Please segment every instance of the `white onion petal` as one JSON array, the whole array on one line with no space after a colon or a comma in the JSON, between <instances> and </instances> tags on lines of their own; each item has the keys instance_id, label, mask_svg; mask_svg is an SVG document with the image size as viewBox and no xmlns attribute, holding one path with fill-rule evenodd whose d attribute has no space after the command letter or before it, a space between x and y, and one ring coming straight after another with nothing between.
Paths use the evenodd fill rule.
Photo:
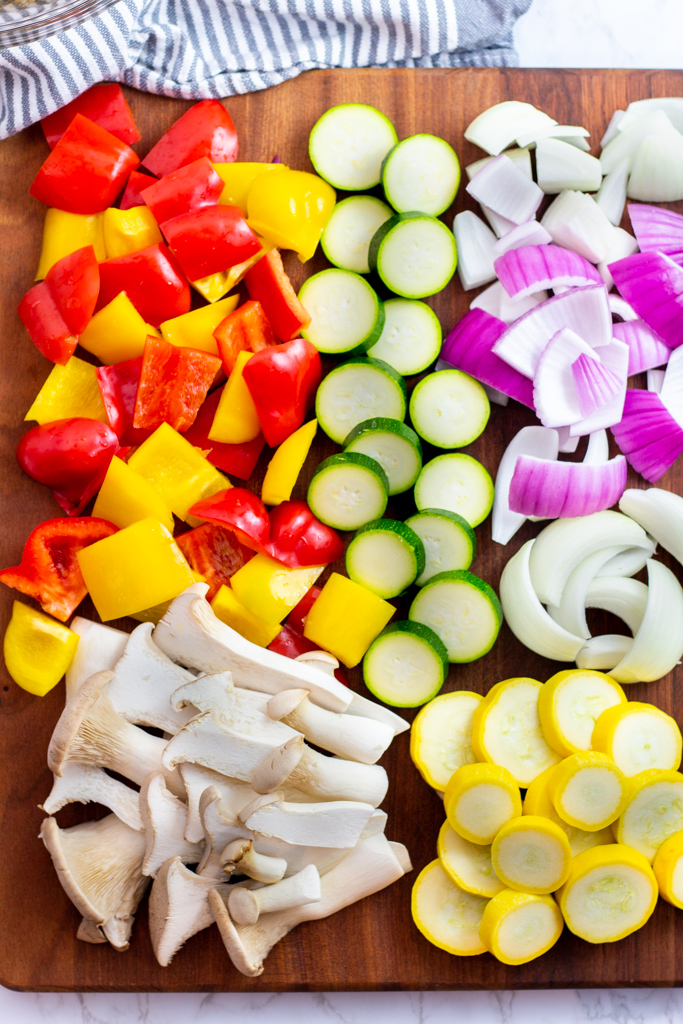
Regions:
<instances>
[{"instance_id":1,"label":"white onion petal","mask_svg":"<svg viewBox=\"0 0 683 1024\"><path fill-rule=\"evenodd\" d=\"M683 590L672 572L660 562L649 560L647 564L648 574L648 598L644 616L631 648L621 661L609 673L619 683L647 682L659 679L671 671L683 656Z\"/></svg>"},{"instance_id":2,"label":"white onion petal","mask_svg":"<svg viewBox=\"0 0 683 1024\"><path fill-rule=\"evenodd\" d=\"M469 290L483 285L495 279L494 260L497 255L493 248L497 238L489 227L471 211L463 211L454 217L453 230L457 248L457 271L464 290Z\"/></svg>"}]
</instances>

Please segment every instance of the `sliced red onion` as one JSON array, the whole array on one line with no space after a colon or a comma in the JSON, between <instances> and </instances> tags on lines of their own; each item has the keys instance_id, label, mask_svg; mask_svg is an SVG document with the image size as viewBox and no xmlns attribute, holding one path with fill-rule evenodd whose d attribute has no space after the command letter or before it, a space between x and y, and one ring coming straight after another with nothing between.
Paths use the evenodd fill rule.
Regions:
<instances>
[{"instance_id":1,"label":"sliced red onion","mask_svg":"<svg viewBox=\"0 0 683 1024\"><path fill-rule=\"evenodd\" d=\"M608 344L612 337L612 322L604 285L593 284L582 288L576 288L553 297L542 303L514 322L495 344L494 352L525 376L534 377L541 354L552 337L560 330L566 327L578 335L592 347Z\"/></svg>"},{"instance_id":2,"label":"sliced red onion","mask_svg":"<svg viewBox=\"0 0 683 1024\"><path fill-rule=\"evenodd\" d=\"M644 321L637 319L614 324L613 329L614 337L629 347L628 377L650 369L661 366L667 363L671 354L671 350Z\"/></svg>"},{"instance_id":3,"label":"sliced red onion","mask_svg":"<svg viewBox=\"0 0 683 1024\"><path fill-rule=\"evenodd\" d=\"M623 415L620 422L612 426L612 432L619 447L635 470L651 483L658 481L670 468L683 451L683 430L665 407L658 394L639 389L628 389L626 395Z\"/></svg>"},{"instance_id":4,"label":"sliced red onion","mask_svg":"<svg viewBox=\"0 0 683 1024\"><path fill-rule=\"evenodd\" d=\"M656 393L660 395L665 375L665 370L656 368L647 370L647 390Z\"/></svg>"},{"instance_id":5,"label":"sliced red onion","mask_svg":"<svg viewBox=\"0 0 683 1024\"><path fill-rule=\"evenodd\" d=\"M509 295L514 298L522 298L544 289L583 287L593 283L601 283L600 273L587 260L570 250L551 244L547 245L530 245L514 249L498 257L494 264L495 272Z\"/></svg>"},{"instance_id":6,"label":"sliced red onion","mask_svg":"<svg viewBox=\"0 0 683 1024\"><path fill-rule=\"evenodd\" d=\"M626 391L629 352L628 347L616 339L612 339L609 344L594 349L595 354L607 368L619 377L621 385L618 391L608 402L591 414L575 423L570 425L570 433L575 436L579 435L592 434L600 430L610 427L621 419Z\"/></svg>"},{"instance_id":7,"label":"sliced red onion","mask_svg":"<svg viewBox=\"0 0 683 1024\"><path fill-rule=\"evenodd\" d=\"M557 194L566 189L572 189L595 193L600 188L602 177L600 163L597 158L566 141L556 138L538 139L536 147L536 163L538 184L545 194Z\"/></svg>"},{"instance_id":8,"label":"sliced red onion","mask_svg":"<svg viewBox=\"0 0 683 1024\"><path fill-rule=\"evenodd\" d=\"M564 328L556 333L550 340L541 355L534 378L533 397L537 415L545 427L551 428L568 425L578 421L583 417L573 377L572 364L582 355L595 360L592 348L581 338L571 330Z\"/></svg>"},{"instance_id":9,"label":"sliced red onion","mask_svg":"<svg viewBox=\"0 0 683 1024\"><path fill-rule=\"evenodd\" d=\"M498 357L492 350L496 341L507 328L504 323L482 310L469 311L456 325L443 342L441 356L446 362L525 405L533 409L533 391L531 382Z\"/></svg>"},{"instance_id":10,"label":"sliced red onion","mask_svg":"<svg viewBox=\"0 0 683 1024\"><path fill-rule=\"evenodd\" d=\"M500 282L496 281L475 298L470 304L470 309L481 309L485 311L508 324L513 322L546 300L549 294L544 290L522 299L510 298Z\"/></svg>"},{"instance_id":11,"label":"sliced red onion","mask_svg":"<svg viewBox=\"0 0 683 1024\"><path fill-rule=\"evenodd\" d=\"M497 240L494 246L496 253L501 254L524 246L535 245L546 245L552 242L551 236L541 224L534 219L514 228Z\"/></svg>"},{"instance_id":12,"label":"sliced red onion","mask_svg":"<svg viewBox=\"0 0 683 1024\"><path fill-rule=\"evenodd\" d=\"M597 264L606 258L613 240L612 236L614 228L603 211L596 203L590 195L579 191L565 190L553 201L544 214L541 223L551 235L555 243L572 250L591 262Z\"/></svg>"},{"instance_id":13,"label":"sliced red onion","mask_svg":"<svg viewBox=\"0 0 683 1024\"><path fill-rule=\"evenodd\" d=\"M613 317L618 316L622 321L639 320L638 315L628 303L622 298L615 294L608 294L608 303Z\"/></svg>"},{"instance_id":14,"label":"sliced red onion","mask_svg":"<svg viewBox=\"0 0 683 1024\"><path fill-rule=\"evenodd\" d=\"M504 452L499 464L495 482L495 494L492 515L492 540L497 543L506 544L524 523L526 516L511 511L509 505L509 489L516 463L520 455L531 455L543 460L556 460L558 453L558 432L538 426L529 426L521 429L512 440Z\"/></svg>"},{"instance_id":15,"label":"sliced red onion","mask_svg":"<svg viewBox=\"0 0 683 1024\"><path fill-rule=\"evenodd\" d=\"M605 430L599 430L589 435L586 451L582 462L587 465L594 465L606 462L609 458L609 441Z\"/></svg>"},{"instance_id":16,"label":"sliced red onion","mask_svg":"<svg viewBox=\"0 0 683 1024\"><path fill-rule=\"evenodd\" d=\"M496 275L494 267L496 237L489 227L471 211L463 211L454 218L453 231L457 247L457 270L464 291L479 287L495 279Z\"/></svg>"},{"instance_id":17,"label":"sliced red onion","mask_svg":"<svg viewBox=\"0 0 683 1024\"><path fill-rule=\"evenodd\" d=\"M610 270L620 293L639 315L671 349L683 344L683 269L668 256L658 252L640 252L610 265Z\"/></svg>"},{"instance_id":18,"label":"sliced red onion","mask_svg":"<svg viewBox=\"0 0 683 1024\"><path fill-rule=\"evenodd\" d=\"M671 353L666 369L660 393L661 401L679 425L683 428L683 347L679 347Z\"/></svg>"},{"instance_id":19,"label":"sliced red onion","mask_svg":"<svg viewBox=\"0 0 683 1024\"><path fill-rule=\"evenodd\" d=\"M629 204L628 211L632 226L641 251L654 251L670 255L677 255L683 253L683 216L670 210L645 204Z\"/></svg>"},{"instance_id":20,"label":"sliced red onion","mask_svg":"<svg viewBox=\"0 0 683 1024\"><path fill-rule=\"evenodd\" d=\"M467 185L466 190L470 195L493 212L515 224L520 224L534 217L543 197L543 191L512 161L505 154L501 154L482 168Z\"/></svg>"},{"instance_id":21,"label":"sliced red onion","mask_svg":"<svg viewBox=\"0 0 683 1024\"><path fill-rule=\"evenodd\" d=\"M578 436L574 437L570 435L570 431L568 426L564 426L556 428L559 439L559 452L565 454L570 454L576 451L579 445L580 437Z\"/></svg>"},{"instance_id":22,"label":"sliced red onion","mask_svg":"<svg viewBox=\"0 0 683 1024\"><path fill-rule=\"evenodd\" d=\"M624 159L608 174L604 178L595 198L598 205L603 211L611 223L615 226L620 225L626 201L627 183L629 168L629 161Z\"/></svg>"},{"instance_id":23,"label":"sliced red onion","mask_svg":"<svg viewBox=\"0 0 683 1024\"><path fill-rule=\"evenodd\" d=\"M480 204L482 212L488 221L495 234L499 238L508 233L512 228L516 226L512 221L499 215L484 204Z\"/></svg>"},{"instance_id":24,"label":"sliced red onion","mask_svg":"<svg viewBox=\"0 0 683 1024\"><path fill-rule=\"evenodd\" d=\"M579 406L582 417L587 417L607 403L616 395L621 386L621 380L615 373L596 359L594 355L589 356L584 353L578 356L576 360L570 365Z\"/></svg>"},{"instance_id":25,"label":"sliced red onion","mask_svg":"<svg viewBox=\"0 0 683 1024\"><path fill-rule=\"evenodd\" d=\"M547 518L573 518L587 515L610 508L619 500L626 486L627 476L627 464L623 454L600 464L593 464L549 461L522 454L517 460L510 487L509 497L510 509L523 515Z\"/></svg>"}]
</instances>

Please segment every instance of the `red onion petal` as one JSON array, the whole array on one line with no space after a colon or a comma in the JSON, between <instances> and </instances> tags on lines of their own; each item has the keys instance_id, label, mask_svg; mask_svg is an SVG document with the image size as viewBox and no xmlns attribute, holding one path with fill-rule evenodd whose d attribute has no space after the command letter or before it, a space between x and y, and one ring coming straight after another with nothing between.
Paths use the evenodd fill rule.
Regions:
<instances>
[{"instance_id":1,"label":"red onion petal","mask_svg":"<svg viewBox=\"0 0 683 1024\"><path fill-rule=\"evenodd\" d=\"M632 376L647 370L662 366L667 363L671 354L671 350L643 320L631 320L613 325L613 336L628 346L629 350L628 375Z\"/></svg>"},{"instance_id":2,"label":"red onion petal","mask_svg":"<svg viewBox=\"0 0 683 1024\"><path fill-rule=\"evenodd\" d=\"M645 204L628 204L628 211L635 236L642 252L654 251L669 255L675 255L683 253L683 216L670 210Z\"/></svg>"},{"instance_id":3,"label":"red onion petal","mask_svg":"<svg viewBox=\"0 0 683 1024\"><path fill-rule=\"evenodd\" d=\"M623 417L620 422L612 426L612 433L619 447L633 468L652 484L665 474L683 451L683 430L667 410L657 393L638 389L629 389L626 394Z\"/></svg>"},{"instance_id":4,"label":"red onion petal","mask_svg":"<svg viewBox=\"0 0 683 1024\"><path fill-rule=\"evenodd\" d=\"M620 293L639 315L669 347L676 348L683 343L683 269L668 256L658 252L640 252L611 264L610 270Z\"/></svg>"},{"instance_id":5,"label":"red onion petal","mask_svg":"<svg viewBox=\"0 0 683 1024\"><path fill-rule=\"evenodd\" d=\"M581 413L582 417L587 417L602 407L616 395L622 383L619 376L597 359L581 354L571 365L572 374Z\"/></svg>"},{"instance_id":6,"label":"red onion petal","mask_svg":"<svg viewBox=\"0 0 683 1024\"><path fill-rule=\"evenodd\" d=\"M546 245L528 245L506 252L495 260L494 267L499 279L510 296L521 298L540 290L559 287L582 287L594 283L602 283L601 277L597 269L580 255L572 251L552 244Z\"/></svg>"},{"instance_id":7,"label":"red onion petal","mask_svg":"<svg viewBox=\"0 0 683 1024\"><path fill-rule=\"evenodd\" d=\"M611 426L619 422L622 416L626 389L628 361L629 354L628 347L616 339L612 339L607 345L600 346L593 350L602 363L619 377L621 385L616 393L608 402L591 414L577 422L570 425L570 433L575 436L593 433Z\"/></svg>"},{"instance_id":8,"label":"red onion petal","mask_svg":"<svg viewBox=\"0 0 683 1024\"><path fill-rule=\"evenodd\" d=\"M511 510L527 516L534 516L546 518L573 518L587 515L610 508L619 500L626 486L627 476L627 464L623 454L607 462L594 464L548 461L521 454L517 461L510 488L509 502Z\"/></svg>"},{"instance_id":9,"label":"red onion petal","mask_svg":"<svg viewBox=\"0 0 683 1024\"><path fill-rule=\"evenodd\" d=\"M531 381L511 367L494 353L493 346L507 328L506 324L482 310L472 309L464 316L444 340L440 357L452 366L462 370L474 378L533 409L533 389Z\"/></svg>"}]
</instances>

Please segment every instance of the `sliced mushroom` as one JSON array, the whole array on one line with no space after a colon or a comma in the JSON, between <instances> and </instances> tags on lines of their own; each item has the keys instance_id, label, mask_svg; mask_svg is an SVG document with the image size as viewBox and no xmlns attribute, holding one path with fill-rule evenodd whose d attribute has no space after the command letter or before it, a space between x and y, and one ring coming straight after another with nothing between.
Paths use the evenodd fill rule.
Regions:
<instances>
[{"instance_id":1,"label":"sliced mushroom","mask_svg":"<svg viewBox=\"0 0 683 1024\"><path fill-rule=\"evenodd\" d=\"M245 975L255 977L263 973L263 962L274 945L300 923L324 918L384 888L403 876L409 863L401 853L401 858L382 834L362 841L338 864L321 879L321 898L318 902L261 916L255 925L237 925L232 921L227 905L227 898L224 892L214 892L209 895L209 903L229 955L235 967Z\"/></svg>"},{"instance_id":2,"label":"sliced mushroom","mask_svg":"<svg viewBox=\"0 0 683 1024\"><path fill-rule=\"evenodd\" d=\"M224 870L221 864L221 855L224 849L235 840L247 840L252 838L252 833L237 817L231 815L222 800L220 790L216 787L212 786L204 791L200 799L200 813L205 841L203 857L198 865L197 873L205 877L222 878Z\"/></svg>"},{"instance_id":3,"label":"sliced mushroom","mask_svg":"<svg viewBox=\"0 0 683 1024\"><path fill-rule=\"evenodd\" d=\"M248 829L261 835L280 839L293 845L306 846L350 848L355 846L374 811L372 804L348 800L344 801L328 801L316 803L294 803L266 797L266 802L258 806L252 804L241 810L240 819Z\"/></svg>"},{"instance_id":4,"label":"sliced mushroom","mask_svg":"<svg viewBox=\"0 0 683 1024\"><path fill-rule=\"evenodd\" d=\"M65 763L61 776L54 775L53 788L41 808L49 815L53 815L68 804L76 802L84 804L91 802L98 803L109 808L128 826L138 831L143 830L143 824L140 814L138 792L110 776L101 768L73 761Z\"/></svg>"},{"instance_id":5,"label":"sliced mushroom","mask_svg":"<svg viewBox=\"0 0 683 1024\"><path fill-rule=\"evenodd\" d=\"M161 966L168 966L175 954L189 938L213 923L214 917L208 903L210 892L216 891L220 899L227 898L231 886L225 883L219 883L216 879L199 876L185 867L178 856L167 861L158 872L151 890L149 902L149 924L151 941L156 958Z\"/></svg>"},{"instance_id":6,"label":"sliced mushroom","mask_svg":"<svg viewBox=\"0 0 683 1024\"><path fill-rule=\"evenodd\" d=\"M52 858L60 883L80 914L95 926L99 926L114 947L121 952L127 948L134 915L149 880L140 873L146 843L143 834L130 828L113 813L104 818L77 825L67 829L60 829L55 819L49 816L42 823L40 836Z\"/></svg>"},{"instance_id":7,"label":"sliced mushroom","mask_svg":"<svg viewBox=\"0 0 683 1024\"><path fill-rule=\"evenodd\" d=\"M235 924L244 925L256 924L262 914L274 913L319 902L321 897L321 879L315 866L309 865L299 872L276 883L253 890L236 886L231 887L227 904L230 915Z\"/></svg>"},{"instance_id":8,"label":"sliced mushroom","mask_svg":"<svg viewBox=\"0 0 683 1024\"><path fill-rule=\"evenodd\" d=\"M375 764L393 741L395 733L391 726L372 719L331 712L312 703L305 689L282 691L269 699L267 706L267 713L271 719L281 721L304 735L307 740L319 747L345 758L367 764Z\"/></svg>"},{"instance_id":9,"label":"sliced mushroom","mask_svg":"<svg viewBox=\"0 0 683 1024\"><path fill-rule=\"evenodd\" d=\"M288 866L285 858L269 856L256 852L253 840L237 839L227 845L220 857L220 865L228 876L235 872L243 874L252 879L265 883L274 883L279 881L284 877Z\"/></svg>"},{"instance_id":10,"label":"sliced mushroom","mask_svg":"<svg viewBox=\"0 0 683 1024\"><path fill-rule=\"evenodd\" d=\"M167 788L164 772L157 772L149 775L140 791L140 809L145 831L145 856L142 866L142 874L155 877L161 866L170 858L179 857L184 864L196 864L201 860L203 852L203 844L187 842L184 834L187 818L187 806Z\"/></svg>"},{"instance_id":11,"label":"sliced mushroom","mask_svg":"<svg viewBox=\"0 0 683 1024\"><path fill-rule=\"evenodd\" d=\"M70 628L80 637L74 658L65 676L66 684L66 697L67 703L82 684L95 673L113 669L123 653L129 637L129 633L77 616L72 621Z\"/></svg>"},{"instance_id":12,"label":"sliced mushroom","mask_svg":"<svg viewBox=\"0 0 683 1024\"><path fill-rule=\"evenodd\" d=\"M197 764L185 762L178 766L187 794L187 823L185 829L185 838L191 842L201 842L204 838L204 830L200 810L200 799L205 790L212 786L217 788L223 801L226 815L233 820L237 819L240 810L255 798L256 793L249 784L226 776Z\"/></svg>"},{"instance_id":13,"label":"sliced mushroom","mask_svg":"<svg viewBox=\"0 0 683 1024\"><path fill-rule=\"evenodd\" d=\"M307 746L299 736L273 752L251 776L251 784L259 793L269 793L285 784L319 800L356 800L378 806L385 797L388 787L388 778L385 770L379 765L369 765L334 757L328 757Z\"/></svg>"}]
</instances>

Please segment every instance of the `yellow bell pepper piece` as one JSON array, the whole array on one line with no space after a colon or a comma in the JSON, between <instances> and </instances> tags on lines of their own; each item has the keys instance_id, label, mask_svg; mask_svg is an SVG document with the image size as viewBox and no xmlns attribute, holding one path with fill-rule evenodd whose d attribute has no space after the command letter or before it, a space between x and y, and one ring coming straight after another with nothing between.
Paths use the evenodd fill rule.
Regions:
<instances>
[{"instance_id":1,"label":"yellow bell pepper piece","mask_svg":"<svg viewBox=\"0 0 683 1024\"><path fill-rule=\"evenodd\" d=\"M266 252L274 247L262 239L263 247L260 251L247 260L228 269L190 283L208 302L213 303L219 300L242 280L248 271L261 257Z\"/></svg>"},{"instance_id":2,"label":"yellow bell pepper piece","mask_svg":"<svg viewBox=\"0 0 683 1024\"><path fill-rule=\"evenodd\" d=\"M235 309L239 301L239 295L235 294L207 306L202 307L164 322L160 326L161 335L168 342L179 347L186 347L204 351L219 357L218 346L212 334L224 318Z\"/></svg>"},{"instance_id":3,"label":"yellow bell pepper piece","mask_svg":"<svg viewBox=\"0 0 683 1024\"><path fill-rule=\"evenodd\" d=\"M118 532L79 551L77 556L83 577L95 607L102 620L107 621L129 615L173 599L194 582L193 573L169 531L157 520L151 517L135 523Z\"/></svg>"},{"instance_id":4,"label":"yellow bell pepper piece","mask_svg":"<svg viewBox=\"0 0 683 1024\"><path fill-rule=\"evenodd\" d=\"M168 506L154 486L136 472L126 463L115 456L110 464L93 508L93 516L107 520L120 528L124 528L135 522L151 517L158 519L172 534L174 529L173 516Z\"/></svg>"},{"instance_id":5,"label":"yellow bell pepper piece","mask_svg":"<svg viewBox=\"0 0 683 1024\"><path fill-rule=\"evenodd\" d=\"M213 474L206 479L203 485L201 495L197 500L203 500L211 497L221 491L232 486L231 482L218 470L212 466ZM196 517L187 512L181 517L190 527L195 528L203 524L205 520Z\"/></svg>"},{"instance_id":6,"label":"yellow bell pepper piece","mask_svg":"<svg viewBox=\"0 0 683 1024\"><path fill-rule=\"evenodd\" d=\"M14 600L12 615L4 637L4 656L7 669L13 680L23 689L35 695L43 696L55 686L72 663L79 639L77 634L51 617L20 602Z\"/></svg>"},{"instance_id":7,"label":"yellow bell pepper piece","mask_svg":"<svg viewBox=\"0 0 683 1024\"><path fill-rule=\"evenodd\" d=\"M243 351L238 354L234 368L223 390L209 434L209 440L225 443L245 443L257 437L261 428L255 405L243 377L244 366L254 353Z\"/></svg>"},{"instance_id":8,"label":"yellow bell pepper piece","mask_svg":"<svg viewBox=\"0 0 683 1024\"><path fill-rule=\"evenodd\" d=\"M23 420L34 420L41 424L60 419L75 417L85 417L109 423L98 385L95 367L73 355L66 365L55 365Z\"/></svg>"},{"instance_id":9,"label":"yellow bell pepper piece","mask_svg":"<svg viewBox=\"0 0 683 1024\"><path fill-rule=\"evenodd\" d=\"M306 459L317 429L317 420L314 419L301 427L287 438L277 449L268 466L262 486L262 499L265 504L277 505L290 499L295 484Z\"/></svg>"},{"instance_id":10,"label":"yellow bell pepper piece","mask_svg":"<svg viewBox=\"0 0 683 1024\"><path fill-rule=\"evenodd\" d=\"M223 585L210 603L216 616L246 639L257 645L265 648L271 643L281 630L281 623L267 623L247 609L237 598L234 592L230 587Z\"/></svg>"},{"instance_id":11,"label":"yellow bell pepper piece","mask_svg":"<svg viewBox=\"0 0 683 1024\"><path fill-rule=\"evenodd\" d=\"M72 213L54 208L50 208L46 211L40 257L35 279L37 281L44 279L51 267L62 258L79 249L89 245L94 247L96 258L100 262L107 258L103 232L103 214L88 215Z\"/></svg>"},{"instance_id":12,"label":"yellow bell pepper piece","mask_svg":"<svg viewBox=\"0 0 683 1024\"><path fill-rule=\"evenodd\" d=\"M130 617L140 622L150 622L156 625L164 616L174 599L171 599L145 610L132 613ZM192 570L194 582L206 582L206 577L196 571Z\"/></svg>"},{"instance_id":13,"label":"yellow bell pepper piece","mask_svg":"<svg viewBox=\"0 0 683 1024\"><path fill-rule=\"evenodd\" d=\"M396 610L392 605L374 594L361 585L337 573L332 573L306 617L304 632L305 637L335 656L348 667L353 667L360 662L371 643L387 624Z\"/></svg>"},{"instance_id":14,"label":"yellow bell pepper piece","mask_svg":"<svg viewBox=\"0 0 683 1024\"><path fill-rule=\"evenodd\" d=\"M253 230L277 247L297 251L301 262L305 262L313 256L325 226L330 217L336 201L336 191L321 178L308 172L291 170L284 167L255 178L248 195L248 221Z\"/></svg>"},{"instance_id":15,"label":"yellow bell pepper piece","mask_svg":"<svg viewBox=\"0 0 683 1024\"><path fill-rule=\"evenodd\" d=\"M104 241L108 258L119 257L164 241L152 211L145 206L138 206L125 210L110 208L104 211L103 218Z\"/></svg>"},{"instance_id":16,"label":"yellow bell pepper piece","mask_svg":"<svg viewBox=\"0 0 683 1024\"><path fill-rule=\"evenodd\" d=\"M254 616L267 623L279 623L296 605L315 582L323 570L324 566L320 566L292 569L264 554L259 553L252 558L231 577L230 583L236 597Z\"/></svg>"},{"instance_id":17,"label":"yellow bell pepper piece","mask_svg":"<svg viewBox=\"0 0 683 1024\"><path fill-rule=\"evenodd\" d=\"M154 487L170 510L184 520L189 521L188 509L203 497L207 497L219 490L231 487L230 481L224 476L205 458L200 450L194 447L179 433L164 422L131 456L128 462L129 468L143 477Z\"/></svg>"},{"instance_id":18,"label":"yellow bell pepper piece","mask_svg":"<svg viewBox=\"0 0 683 1024\"><path fill-rule=\"evenodd\" d=\"M282 169L285 165L273 163L243 162L235 162L231 163L220 163L214 164L214 168L224 183L224 188L219 199L219 205L233 205L239 207L245 217L247 213L247 201L250 190L255 179L266 172Z\"/></svg>"},{"instance_id":19,"label":"yellow bell pepper piece","mask_svg":"<svg viewBox=\"0 0 683 1024\"><path fill-rule=\"evenodd\" d=\"M82 335L79 336L79 344L107 365L134 358L143 354L146 338L150 335L159 337L159 333L156 328L146 323L125 292L121 292L109 303L94 315Z\"/></svg>"}]
</instances>

